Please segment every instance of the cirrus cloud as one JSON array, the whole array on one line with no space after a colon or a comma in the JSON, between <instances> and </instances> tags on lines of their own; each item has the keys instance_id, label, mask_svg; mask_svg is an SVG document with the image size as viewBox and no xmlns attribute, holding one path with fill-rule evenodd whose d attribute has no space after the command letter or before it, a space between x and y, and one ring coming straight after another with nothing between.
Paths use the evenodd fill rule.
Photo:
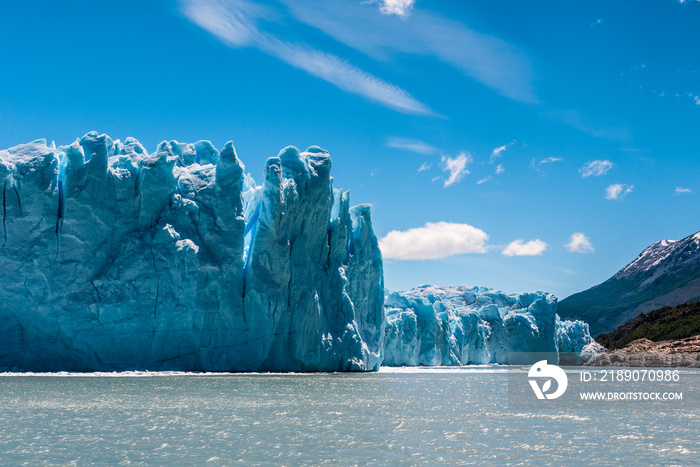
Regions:
<instances>
[{"instance_id":1,"label":"cirrus cloud","mask_svg":"<svg viewBox=\"0 0 700 467\"><path fill-rule=\"evenodd\" d=\"M486 243L489 237L485 232L468 224L442 222L426 223L425 226L404 231L392 231L378 241L384 259L407 260L438 259L460 254L475 253L487 253Z\"/></svg>"},{"instance_id":2,"label":"cirrus cloud","mask_svg":"<svg viewBox=\"0 0 700 467\"><path fill-rule=\"evenodd\" d=\"M548 245L544 242L538 239L532 240L524 243L524 240L518 239L507 245L505 249L503 249L502 254L509 257L516 256L539 256L547 249Z\"/></svg>"},{"instance_id":3,"label":"cirrus cloud","mask_svg":"<svg viewBox=\"0 0 700 467\"><path fill-rule=\"evenodd\" d=\"M415 139L395 137L388 137L385 143L385 146L391 148L407 150L413 152L426 155L435 153L439 150L428 143Z\"/></svg>"},{"instance_id":4,"label":"cirrus cloud","mask_svg":"<svg viewBox=\"0 0 700 467\"><path fill-rule=\"evenodd\" d=\"M613 166L613 162L606 160L596 160L587 162L579 171L582 177L585 178L592 176L598 177L603 175L607 173Z\"/></svg>"},{"instance_id":5,"label":"cirrus cloud","mask_svg":"<svg viewBox=\"0 0 700 467\"><path fill-rule=\"evenodd\" d=\"M225 44L233 48L253 47L310 74L328 82L345 91L362 96L370 100L403 113L436 116L434 112L402 88L364 71L338 56L315 49L303 43L293 43L263 30L259 24L267 17L272 16L272 9L250 0L180 0L182 14L194 24L204 29L215 36Z\"/></svg>"},{"instance_id":6,"label":"cirrus cloud","mask_svg":"<svg viewBox=\"0 0 700 467\"><path fill-rule=\"evenodd\" d=\"M381 0L380 10L384 6L386 11L405 11L407 15L399 15L400 21L394 15L380 14L368 14L368 9L373 13L375 1L281 0L296 19L323 32L336 40L373 58L384 61L392 60L394 56L410 56L432 57L455 67L466 75L507 97L519 102L536 103L537 99L534 87L535 74L529 57L516 47L490 34L481 33L452 18L438 14L422 8L402 9L400 5L409 1L393 0Z\"/></svg>"}]
</instances>

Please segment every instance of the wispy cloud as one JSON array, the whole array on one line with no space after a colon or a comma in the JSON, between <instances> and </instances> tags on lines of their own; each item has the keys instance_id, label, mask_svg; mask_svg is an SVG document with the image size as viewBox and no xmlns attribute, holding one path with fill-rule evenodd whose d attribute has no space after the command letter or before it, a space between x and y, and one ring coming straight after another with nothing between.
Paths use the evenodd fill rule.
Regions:
<instances>
[{"instance_id":1,"label":"wispy cloud","mask_svg":"<svg viewBox=\"0 0 700 467\"><path fill-rule=\"evenodd\" d=\"M633 191L634 185L616 184L611 184L606 189L606 199L611 200L623 200L627 195Z\"/></svg>"},{"instance_id":2,"label":"wispy cloud","mask_svg":"<svg viewBox=\"0 0 700 467\"><path fill-rule=\"evenodd\" d=\"M503 255L511 257L514 256L539 256L547 249L548 245L544 242L538 239L532 240L525 243L521 238L510 243L502 252Z\"/></svg>"},{"instance_id":3,"label":"wispy cloud","mask_svg":"<svg viewBox=\"0 0 700 467\"><path fill-rule=\"evenodd\" d=\"M435 223L428 223L424 226L403 231L392 231L378 241L384 259L408 260L425 259L437 259L460 254L475 253L487 253L486 243L489 237L484 231L467 224L439 222Z\"/></svg>"},{"instance_id":4,"label":"wispy cloud","mask_svg":"<svg viewBox=\"0 0 700 467\"><path fill-rule=\"evenodd\" d=\"M692 191L690 188L680 187L680 186L675 188L675 195L677 196L683 193L692 193Z\"/></svg>"},{"instance_id":5,"label":"wispy cloud","mask_svg":"<svg viewBox=\"0 0 700 467\"><path fill-rule=\"evenodd\" d=\"M459 69L466 75L480 82L507 97L520 102L537 102L533 86L534 74L529 60L524 53L501 39L474 31L458 21L417 8L413 10L410 16L402 21L380 14L369 14L376 12L375 7L359 1L331 2L324 0L311 0L302 2L297 0L281 0L298 20L318 29L337 40L374 58L386 60L395 54L410 54L434 57Z\"/></svg>"},{"instance_id":6,"label":"wispy cloud","mask_svg":"<svg viewBox=\"0 0 700 467\"><path fill-rule=\"evenodd\" d=\"M594 160L586 163L579 171L582 177L585 178L592 176L598 177L605 174L613 167L613 163L607 160Z\"/></svg>"},{"instance_id":7,"label":"wispy cloud","mask_svg":"<svg viewBox=\"0 0 700 467\"><path fill-rule=\"evenodd\" d=\"M445 188L462 180L464 176L470 173L466 166L473 161L472 156L465 152L463 152L453 158L451 157L443 156L441 159L443 166L443 171L450 173L447 179L444 183Z\"/></svg>"},{"instance_id":8,"label":"wispy cloud","mask_svg":"<svg viewBox=\"0 0 700 467\"><path fill-rule=\"evenodd\" d=\"M418 172L422 172L427 170L431 168L432 166L432 164L430 164L426 161L419 167Z\"/></svg>"},{"instance_id":9,"label":"wispy cloud","mask_svg":"<svg viewBox=\"0 0 700 467\"><path fill-rule=\"evenodd\" d=\"M421 154L433 154L439 150L431 145L422 141L414 139L395 137L389 137L386 141L385 146L390 148L401 149Z\"/></svg>"},{"instance_id":10,"label":"wispy cloud","mask_svg":"<svg viewBox=\"0 0 700 467\"><path fill-rule=\"evenodd\" d=\"M565 244L565 248L570 252L587 254L588 253L592 253L594 250L589 238L585 236L585 233L577 232L572 234L567 244Z\"/></svg>"},{"instance_id":11,"label":"wispy cloud","mask_svg":"<svg viewBox=\"0 0 700 467\"><path fill-rule=\"evenodd\" d=\"M268 51L279 58L294 66L329 82L346 91L361 95L391 108L406 113L429 115L435 115L430 109L415 99L402 89L367 73L353 66L336 56L315 50L271 39L268 43Z\"/></svg>"},{"instance_id":12,"label":"wispy cloud","mask_svg":"<svg viewBox=\"0 0 700 467\"><path fill-rule=\"evenodd\" d=\"M548 164L562 161L564 159L560 157L550 157L552 156L546 158L536 162L536 159L532 159L530 165L539 175L546 178L547 175L542 166Z\"/></svg>"},{"instance_id":13,"label":"wispy cloud","mask_svg":"<svg viewBox=\"0 0 700 467\"><path fill-rule=\"evenodd\" d=\"M539 164L545 164L559 162L564 160L564 158L560 157L554 157L550 156L540 161Z\"/></svg>"},{"instance_id":14,"label":"wispy cloud","mask_svg":"<svg viewBox=\"0 0 700 467\"><path fill-rule=\"evenodd\" d=\"M505 169L502 164L498 164L493 175L488 175L488 176L477 181L477 185L480 185L494 179L494 177L501 174L505 172Z\"/></svg>"},{"instance_id":15,"label":"wispy cloud","mask_svg":"<svg viewBox=\"0 0 700 467\"><path fill-rule=\"evenodd\" d=\"M234 47L254 47L308 73L324 80L345 91L357 94L395 110L411 114L436 115L433 111L413 97L403 89L358 68L337 56L314 49L304 44L298 44L285 41L263 31L257 25L260 19L265 17L270 10L251 1L237 0L226 1L218 0L181 0L183 14L191 21L214 35L227 45Z\"/></svg>"},{"instance_id":16,"label":"wispy cloud","mask_svg":"<svg viewBox=\"0 0 700 467\"><path fill-rule=\"evenodd\" d=\"M580 131L595 137L619 141L626 141L631 139L631 135L628 129L605 122L592 121L577 111L569 109L554 111L549 114L552 118L572 127Z\"/></svg>"},{"instance_id":17,"label":"wispy cloud","mask_svg":"<svg viewBox=\"0 0 700 467\"><path fill-rule=\"evenodd\" d=\"M659 97L660 98L672 97L689 100L697 106L700 106L700 93L698 89L698 70L672 67L655 67L649 64L644 63L633 67L623 74L628 80L630 86L636 89Z\"/></svg>"},{"instance_id":18,"label":"wispy cloud","mask_svg":"<svg viewBox=\"0 0 700 467\"><path fill-rule=\"evenodd\" d=\"M228 2L213 0L198 1L194 0L181 0L182 11L187 18L195 24L205 29L216 36L223 42L230 46L241 47L257 43L261 38L256 24L257 20L265 16L270 11L257 4L243 0L232 0Z\"/></svg>"},{"instance_id":19,"label":"wispy cloud","mask_svg":"<svg viewBox=\"0 0 700 467\"><path fill-rule=\"evenodd\" d=\"M599 26L603 24L604 23L604 19L602 18L600 18L595 21L590 23L590 26Z\"/></svg>"},{"instance_id":20,"label":"wispy cloud","mask_svg":"<svg viewBox=\"0 0 700 467\"><path fill-rule=\"evenodd\" d=\"M492 151L489 162L492 163L498 158L501 157L503 152L508 148L514 144L514 142L512 142L505 145L496 148Z\"/></svg>"}]
</instances>

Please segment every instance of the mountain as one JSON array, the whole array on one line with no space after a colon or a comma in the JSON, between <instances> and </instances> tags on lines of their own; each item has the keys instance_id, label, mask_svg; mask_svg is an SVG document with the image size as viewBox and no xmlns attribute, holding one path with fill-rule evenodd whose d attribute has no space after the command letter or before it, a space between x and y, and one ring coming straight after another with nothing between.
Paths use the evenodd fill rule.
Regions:
<instances>
[{"instance_id":1,"label":"mountain","mask_svg":"<svg viewBox=\"0 0 700 467\"><path fill-rule=\"evenodd\" d=\"M585 291L570 296L560 302L558 312L562 319L580 319L589 323L591 335L610 332L639 315L664 306L672 306L700 299L700 231L679 241L665 240L653 244L647 248L632 262L606 281Z\"/></svg>"},{"instance_id":2,"label":"mountain","mask_svg":"<svg viewBox=\"0 0 700 467\"><path fill-rule=\"evenodd\" d=\"M654 310L648 313L643 313L610 333L600 335L595 339L605 347L611 349L621 348L634 341L644 339L654 342L667 341L685 339L700 335L700 302L691 302L673 307L669 306Z\"/></svg>"}]
</instances>

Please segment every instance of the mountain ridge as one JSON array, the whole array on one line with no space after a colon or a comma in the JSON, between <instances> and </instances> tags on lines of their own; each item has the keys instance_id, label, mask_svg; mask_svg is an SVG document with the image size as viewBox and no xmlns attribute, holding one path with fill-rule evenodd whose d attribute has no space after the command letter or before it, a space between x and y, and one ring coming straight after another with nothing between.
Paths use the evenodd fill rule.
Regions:
<instances>
[{"instance_id":1,"label":"mountain ridge","mask_svg":"<svg viewBox=\"0 0 700 467\"><path fill-rule=\"evenodd\" d=\"M589 323L592 336L613 331L618 327L641 314L665 306L672 306L700 299L700 231L679 240L662 240L647 247L632 261L607 280L589 289L572 295L562 300L559 305L559 315L565 320L581 319Z\"/></svg>"}]
</instances>

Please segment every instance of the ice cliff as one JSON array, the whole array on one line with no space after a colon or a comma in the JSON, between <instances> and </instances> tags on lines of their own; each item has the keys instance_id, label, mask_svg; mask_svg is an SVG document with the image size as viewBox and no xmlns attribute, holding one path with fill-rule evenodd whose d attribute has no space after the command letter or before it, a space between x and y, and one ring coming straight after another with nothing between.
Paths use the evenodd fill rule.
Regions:
<instances>
[{"instance_id":1,"label":"ice cliff","mask_svg":"<svg viewBox=\"0 0 700 467\"><path fill-rule=\"evenodd\" d=\"M206 140L191 144L163 141L152 155L133 137L122 142L91 132L69 146L55 148L41 140L0 151L0 184L2 188L3 222L0 239L0 370L59 371L125 370L130 369L208 371L364 371L384 365L447 365L508 363L508 352L573 352L580 355L595 350L586 323L558 320L556 298L542 292L512 295L480 287L417 287L409 291L384 294L382 260L366 204L350 208L348 193L333 188L329 153L315 146L302 153L290 146L266 161L264 183L259 186L245 171L230 141L220 152Z\"/></svg>"},{"instance_id":2,"label":"ice cliff","mask_svg":"<svg viewBox=\"0 0 700 467\"><path fill-rule=\"evenodd\" d=\"M163 141L152 155L133 137L122 142L91 132L69 146L55 148L41 140L0 151L0 181L3 203L3 224L0 233L0 368L38 371L131 369L223 371L322 371L375 370L381 363L384 326L382 261L367 205L350 208L348 193L333 188L329 153L315 146L302 153L290 146L267 161L262 187L247 174L230 141L220 152L205 140L192 144Z\"/></svg>"},{"instance_id":3,"label":"ice cliff","mask_svg":"<svg viewBox=\"0 0 700 467\"><path fill-rule=\"evenodd\" d=\"M583 353L585 346L593 342L588 330L588 325L582 322L561 321L556 314L557 300L553 295L540 292L520 294L508 294L487 288L463 286L441 287L423 285L404 292L386 292L385 304L387 319L383 365L392 366L443 366L492 363L507 364L510 352L544 352L557 355L561 352Z\"/></svg>"}]
</instances>

